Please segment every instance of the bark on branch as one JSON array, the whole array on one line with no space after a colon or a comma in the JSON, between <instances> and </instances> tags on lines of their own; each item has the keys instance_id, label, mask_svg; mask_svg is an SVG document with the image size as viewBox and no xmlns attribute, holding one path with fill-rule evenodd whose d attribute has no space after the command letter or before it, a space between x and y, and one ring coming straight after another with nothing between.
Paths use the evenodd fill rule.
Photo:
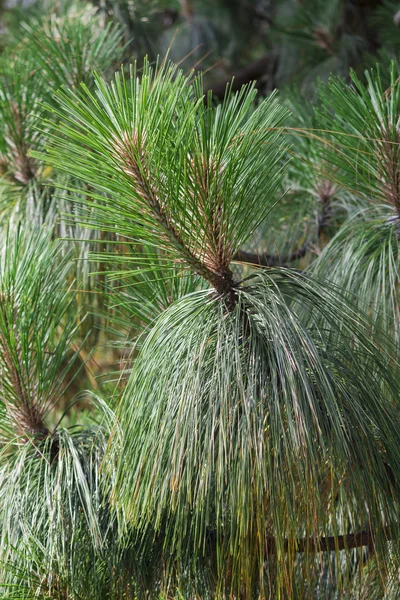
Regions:
<instances>
[{"instance_id":1,"label":"bark on branch","mask_svg":"<svg viewBox=\"0 0 400 600\"><path fill-rule=\"evenodd\" d=\"M237 251L233 258L233 261L247 263L263 267L286 266L295 261L304 257L309 249L313 247L313 238L306 241L301 247L288 254L277 255L265 253L258 254L241 250ZM318 216L317 223L316 238L318 241L323 230L330 222L332 215L332 208L330 204L330 199L334 193L334 187L328 182L323 182L320 190L319 201L322 206L322 210Z\"/></svg>"},{"instance_id":2,"label":"bark on branch","mask_svg":"<svg viewBox=\"0 0 400 600\"><path fill-rule=\"evenodd\" d=\"M305 552L330 552L340 550L352 549L365 546L372 549L374 546L374 542L375 538L373 532L369 530L335 537L334 536L318 538L305 538L296 541L296 551L300 553ZM285 540L285 551L288 550L289 544L287 540ZM391 539L389 535L387 539ZM272 544L276 544L274 540Z\"/></svg>"},{"instance_id":3,"label":"bark on branch","mask_svg":"<svg viewBox=\"0 0 400 600\"><path fill-rule=\"evenodd\" d=\"M266 54L237 72L227 79L216 82L210 85L205 91L206 92L212 89L213 96L218 98L223 99L226 92L227 85L231 83L233 76L232 90L233 92L240 90L242 86L258 79L264 75L272 73L275 70L276 58L270 54Z\"/></svg>"},{"instance_id":4,"label":"bark on branch","mask_svg":"<svg viewBox=\"0 0 400 600\"><path fill-rule=\"evenodd\" d=\"M367 547L372 551L374 550L376 537L371 529L344 535L321 537L314 537L295 539L291 540L285 539L283 543L283 551L288 553L291 548L297 553L302 553L306 552L310 553L331 552L354 549L356 548ZM268 537L266 540L266 549L268 553L275 553L277 545L275 537ZM388 541L394 538L389 528L384 528L384 535ZM213 540L215 536L215 532L209 532L209 539Z\"/></svg>"},{"instance_id":5,"label":"bark on branch","mask_svg":"<svg viewBox=\"0 0 400 600\"><path fill-rule=\"evenodd\" d=\"M274 255L266 253L261 254L253 253L242 250L237 251L233 258L233 261L253 264L262 267L266 267L283 266L296 260L304 257L308 250L311 243L306 242L302 247L286 255Z\"/></svg>"}]
</instances>

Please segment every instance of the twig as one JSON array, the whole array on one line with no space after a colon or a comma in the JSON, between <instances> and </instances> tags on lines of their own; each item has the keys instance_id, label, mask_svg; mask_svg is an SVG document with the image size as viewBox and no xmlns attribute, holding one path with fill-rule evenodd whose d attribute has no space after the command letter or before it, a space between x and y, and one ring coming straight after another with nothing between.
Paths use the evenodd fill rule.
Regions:
<instances>
[{"instance_id":1,"label":"twig","mask_svg":"<svg viewBox=\"0 0 400 600\"><path fill-rule=\"evenodd\" d=\"M346 550L366 546L372 549L374 545L375 536L371 530L344 535L315 538L306 538L300 539L295 542L295 550L300 553L305 552L330 552L338 550ZM288 540L284 541L285 551L287 551L289 546ZM387 537L390 539L391 535Z\"/></svg>"},{"instance_id":2,"label":"twig","mask_svg":"<svg viewBox=\"0 0 400 600\"><path fill-rule=\"evenodd\" d=\"M355 548L368 547L371 552L375 547L375 535L371 529L345 535L301 538L297 539L284 539L283 544L283 549L285 553L293 550L297 553L302 553L306 552L310 553L331 552L355 549ZM267 553L275 553L277 546L276 538L272 537L267 537L265 541L266 549ZM393 535L388 528L383 528L384 535L387 541L393 539ZM211 542L215 540L216 532L212 531L208 535Z\"/></svg>"},{"instance_id":3,"label":"twig","mask_svg":"<svg viewBox=\"0 0 400 600\"><path fill-rule=\"evenodd\" d=\"M253 264L262 267L284 266L296 260L304 257L310 247L310 243L308 240L302 247L286 255L274 255L266 253L261 254L253 253L242 250L237 251L233 258L233 261Z\"/></svg>"},{"instance_id":4,"label":"twig","mask_svg":"<svg viewBox=\"0 0 400 600\"><path fill-rule=\"evenodd\" d=\"M288 254L284 254L280 255L264 253L261 254L249 252L242 250L237 251L233 258L234 261L256 265L261 267L287 266L291 263L304 257L308 251L313 247L314 243L311 237L298 249ZM335 192L334 187L328 182L324 181L319 190L319 202L322 206L322 210L318 216L317 221L316 237L318 241L324 227L329 224L332 214L332 208L329 201Z\"/></svg>"},{"instance_id":5,"label":"twig","mask_svg":"<svg viewBox=\"0 0 400 600\"><path fill-rule=\"evenodd\" d=\"M237 72L233 76L232 91L238 91L244 85L258 79L268 73L272 73L275 69L276 61L276 57L270 54L266 54ZM232 82L232 76L224 80L218 81L206 88L205 92L212 90L213 96L222 99L226 92L226 87Z\"/></svg>"}]
</instances>

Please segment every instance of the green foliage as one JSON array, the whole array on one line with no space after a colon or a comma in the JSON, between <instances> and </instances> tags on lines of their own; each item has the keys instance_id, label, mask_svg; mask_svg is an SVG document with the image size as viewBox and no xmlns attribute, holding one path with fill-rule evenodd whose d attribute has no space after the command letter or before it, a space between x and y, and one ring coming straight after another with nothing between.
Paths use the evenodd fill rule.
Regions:
<instances>
[{"instance_id":1,"label":"green foliage","mask_svg":"<svg viewBox=\"0 0 400 600\"><path fill-rule=\"evenodd\" d=\"M295 589L293 553L299 538L316 539L321 531L337 539L337 528L360 530L373 524L377 554L392 527L396 531L395 474L398 470L397 429L397 365L388 370L391 348L385 338L369 340L369 324L335 292L324 290L317 281L283 271L271 272L251 280L235 281L229 267L234 255L272 209L282 182L284 155L281 123L285 113L271 96L252 111L253 88L228 96L218 108L202 100L200 87L166 64L153 73L146 62L140 82L134 70L127 81L122 74L111 87L99 78L96 92L59 92L60 111L46 155L36 154L57 169L73 172L90 186L88 226L118 232L129 246L121 263L138 265L139 289L145 290L143 276L175 277L178 264L206 280L213 289L189 294L163 311L140 343L117 413L121 427L113 442L118 468L113 497L142 541L153 535L161 540L166 557L167 593L174 594L185 586L185 571L209 573L201 589L212 597L290 593ZM305 559L301 568L310 576L313 561ZM112 266L122 258L107 257ZM274 560L268 559L273 539ZM89 149L82 157L82 142Z\"/></svg>"},{"instance_id":2,"label":"green foliage","mask_svg":"<svg viewBox=\"0 0 400 600\"><path fill-rule=\"evenodd\" d=\"M10 53L2 57L2 76L0 82L0 118L1 126L0 147L0 159L2 179L2 191L0 205L0 209L6 213L2 218L7 217L7 212L15 201L18 201L22 186L27 187L38 177L39 167L37 163L29 154L31 150L40 148L44 138L36 131L39 124L40 115L43 111L39 105L46 96L44 82L34 76L37 71L36 61L28 52L24 52L18 59Z\"/></svg>"},{"instance_id":3,"label":"green foliage","mask_svg":"<svg viewBox=\"0 0 400 600\"><path fill-rule=\"evenodd\" d=\"M56 89L65 84L72 85L78 85L82 82L87 84L91 82L93 71L101 73L106 72L110 66L121 58L123 51L121 44L122 30L117 24L109 23L102 27L98 19L93 16L85 22L81 17L62 19L52 18L52 14L48 23L37 25L26 24L25 28L29 43L35 56L43 70L43 76L48 84Z\"/></svg>"},{"instance_id":4,"label":"green foliage","mask_svg":"<svg viewBox=\"0 0 400 600\"><path fill-rule=\"evenodd\" d=\"M375 208L364 209L353 216L341 229L328 245L319 259L314 268L321 275L329 274L329 279L342 285L349 293L353 301L366 310L372 311L372 315L377 324L393 335L398 339L398 318L399 312L398 283L399 279L397 217L393 217L392 211L383 205Z\"/></svg>"},{"instance_id":5,"label":"green foliage","mask_svg":"<svg viewBox=\"0 0 400 600\"><path fill-rule=\"evenodd\" d=\"M356 61L360 61L361 54L365 48L365 40L354 32L354 28L348 27L348 21L352 19L346 11L347 3L342 0L334 0L330 2L310 0L298 3L293 0L280 7L275 25L277 32L274 34L283 58L279 61L278 74L281 84L297 82L307 89L314 87L318 78L325 79L331 72L343 76L347 75L349 68Z\"/></svg>"},{"instance_id":6,"label":"green foliage","mask_svg":"<svg viewBox=\"0 0 400 600\"><path fill-rule=\"evenodd\" d=\"M399 157L399 147L398 116L400 96L400 86L394 66L392 63L390 85L386 90L382 84L378 67L376 72L366 72L366 85L352 71L351 76L353 85L346 85L340 78L332 79L327 86L321 86L320 94L325 107L325 124L331 135L326 142L324 149L324 155L329 165L336 167L337 180L343 185L370 201L378 201L389 204L398 209L400 207L398 183Z\"/></svg>"},{"instance_id":7,"label":"green foliage","mask_svg":"<svg viewBox=\"0 0 400 600\"><path fill-rule=\"evenodd\" d=\"M85 583L97 587L110 583L110 573L88 583L87 567L97 560L101 573L108 561L103 552L116 537L114 521L104 504L106 493L99 471L105 448L111 413L105 409L104 425L68 431L51 422L57 404L68 397L68 389L79 371L79 349L74 340L77 328L73 292L65 285L70 269L69 256L62 257L61 244L51 241L50 232L34 230L23 235L21 231L7 238L0 260L0 317L1 425L0 480L8 483L0 489L0 518L1 528L0 545L1 585L15 585L15 572L24 573L23 584L32 595L38 590L51 594L71 589L82 595ZM116 558L122 550L114 547L112 556Z\"/></svg>"},{"instance_id":8,"label":"green foliage","mask_svg":"<svg viewBox=\"0 0 400 600\"><path fill-rule=\"evenodd\" d=\"M50 11L45 18L42 12L30 14L18 26L15 43L2 55L0 65L0 121L1 125L0 146L0 170L2 175L0 209L3 214L3 222L15 211L19 212L18 220L24 212L27 196L32 196L31 184L40 184L33 194L39 198L43 196L42 186L48 183L50 173L42 168L31 156L31 151L43 148L47 143L47 131L43 129L44 101L52 102L54 91L65 84L78 85L83 82L90 86L93 81L93 71L104 72L120 60L123 50L121 43L122 29L116 24L103 24L93 7L89 11L87 3L66 4L60 3L58 15Z\"/></svg>"},{"instance_id":9,"label":"green foliage","mask_svg":"<svg viewBox=\"0 0 400 600\"><path fill-rule=\"evenodd\" d=\"M378 29L382 43L384 43L387 49L395 55L399 48L400 38L399 33L400 17L399 13L400 5L398 2L390 0L384 0L380 6L376 9L375 13L371 18L373 25Z\"/></svg>"},{"instance_id":10,"label":"green foliage","mask_svg":"<svg viewBox=\"0 0 400 600\"><path fill-rule=\"evenodd\" d=\"M190 79L170 65L163 65L156 73L145 63L140 84L136 72L132 71L127 81L122 73L111 87L98 78L97 91L93 96L83 85L82 92L58 92L60 108L56 113L61 122L41 158L60 170L71 171L104 195L90 194L89 206L96 209L87 221L89 226L114 231L118 217L118 234L139 243L145 243L163 250L166 258L163 268L168 268L168 260L183 262L198 274L218 286L217 279L222 279L234 253L264 219L273 206L274 194L283 176L282 165L283 150L277 140L280 126L286 113L271 96L255 110L251 110L255 94L253 86L231 97L228 93L223 104L214 109L210 99L203 104L200 85L190 85ZM82 142L90 151L82 155ZM102 169L97 168L101 159Z\"/></svg>"},{"instance_id":11,"label":"green foliage","mask_svg":"<svg viewBox=\"0 0 400 600\"><path fill-rule=\"evenodd\" d=\"M391 86L385 90L382 85L379 71L366 73L366 85L352 72L353 86L347 86L340 80L334 79L320 91L325 106L325 119L336 125L320 150L327 163L332 166L331 179L350 190L358 197L362 208L339 231L327 247L315 266L316 271L347 290L360 307L371 312L373 319L398 339L399 310L398 305L398 240L400 205L400 188L399 133L398 126L400 99L400 86L393 63L391 69ZM332 109L335 113L332 121Z\"/></svg>"},{"instance_id":12,"label":"green foliage","mask_svg":"<svg viewBox=\"0 0 400 600\"><path fill-rule=\"evenodd\" d=\"M68 376L76 366L79 348L74 346L76 327L72 315L74 311L73 294L65 285L70 267L68 257L62 258L59 245L53 247L48 233L34 230L25 237L20 231L13 237L7 237L0 261L0 336L2 383L2 394L1 401L7 412L9 424L15 427L14 435L34 434L42 437L47 435L46 418L55 405L66 392L68 385Z\"/></svg>"},{"instance_id":13,"label":"green foliage","mask_svg":"<svg viewBox=\"0 0 400 600\"><path fill-rule=\"evenodd\" d=\"M399 363L398 257L400 205L398 31L395 2L365 2L362 12L355 3L240 1L216 3L184 0L74 2L42 0L25 9L6 10L0 66L0 596L11 599L236 599L397 598L399 594ZM361 68L393 57L392 67L367 71L366 80L355 74ZM169 54L180 66L163 59L164 49L175 38ZM225 88L224 80L238 69L238 78ZM278 84L287 89L267 95Z\"/></svg>"},{"instance_id":14,"label":"green foliage","mask_svg":"<svg viewBox=\"0 0 400 600\"><path fill-rule=\"evenodd\" d=\"M179 561L182 554L194 561L212 552L210 597L238 596L240 590L264 596L276 589L291 590L293 566L285 552L286 544L294 550L297 538L317 538L321 530L333 536L338 525L357 530L378 519L378 530L384 532L383 523L396 525L386 461L398 461L394 429L396 395L385 401L381 386L393 389L393 381L385 383L387 357L379 367L376 347L367 340L368 329L335 293L326 291L314 281L279 270L244 282L239 289L237 305L229 317L208 291L188 296L162 313L142 346L123 396L119 413L124 435L121 449L116 445L117 456L134 456L133 463L120 460L115 496L139 532L147 533L149 526L165 535L164 548L171 560ZM290 300L302 302L302 309L313 310L313 319L322 314L332 332L324 334L310 323L306 330ZM268 542L271 538L277 543L277 564L268 565ZM276 584L271 588L271 565L275 570ZM342 330L339 340L335 333L339 323ZM368 448L368 452L357 452L356 448Z\"/></svg>"}]
</instances>

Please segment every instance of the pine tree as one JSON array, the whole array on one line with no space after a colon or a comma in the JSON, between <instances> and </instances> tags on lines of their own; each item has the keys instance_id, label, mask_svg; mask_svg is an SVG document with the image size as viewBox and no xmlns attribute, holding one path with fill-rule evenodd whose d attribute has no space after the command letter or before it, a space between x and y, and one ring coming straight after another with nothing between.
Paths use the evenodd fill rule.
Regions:
<instances>
[{"instance_id":1,"label":"pine tree","mask_svg":"<svg viewBox=\"0 0 400 600\"><path fill-rule=\"evenodd\" d=\"M395 60L386 67L396 50L395 20L385 34L385 24L396 6L387 1L360 21L343 3L288 2L254 7L241 0L231 4L138 2L67 3L42 0L23 12L9 11L0 68L0 593L6 599L148 599L381 598L392 600L399 595L399 366L398 359L399 79ZM159 24L169 18L185 25L172 55L198 36L214 45L216 14L243 19L228 27L239 34L227 53L238 58L241 45L256 45L267 21L271 53L282 47L296 60L280 59L275 80L293 86L264 96L251 84L229 83L223 93L197 71L184 70L167 59L131 61L147 47L153 57L171 32ZM362 75L347 71L350 61L365 62L355 49L370 47L365 30L377 27L375 57L383 65ZM336 75L316 86L316 72L326 80L330 69Z\"/></svg>"}]
</instances>

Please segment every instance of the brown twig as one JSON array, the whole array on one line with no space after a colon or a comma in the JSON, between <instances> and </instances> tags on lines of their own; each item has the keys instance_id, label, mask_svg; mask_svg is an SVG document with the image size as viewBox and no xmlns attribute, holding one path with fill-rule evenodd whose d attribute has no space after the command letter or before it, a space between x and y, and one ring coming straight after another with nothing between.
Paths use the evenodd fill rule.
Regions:
<instances>
[{"instance_id":1,"label":"brown twig","mask_svg":"<svg viewBox=\"0 0 400 600\"><path fill-rule=\"evenodd\" d=\"M10 402L4 397L4 402L11 422L16 432L23 437L27 435L34 435L41 438L45 438L49 435L49 431L44 424L42 412L37 404L36 399L29 396L27 392L27 386L23 380L23 369L21 357L17 353L13 356L8 343L4 336L0 333L0 379L2 382L7 380L15 395L14 400ZM3 309L3 317L6 323L8 320ZM2 299L0 294L0 303Z\"/></svg>"},{"instance_id":2,"label":"brown twig","mask_svg":"<svg viewBox=\"0 0 400 600\"><path fill-rule=\"evenodd\" d=\"M253 253L242 250L237 251L233 258L234 262L240 262L247 263L263 267L284 266L296 260L304 257L309 249L310 243L308 240L301 248L289 254L283 255L274 255L266 253L261 254Z\"/></svg>"},{"instance_id":3,"label":"brown twig","mask_svg":"<svg viewBox=\"0 0 400 600\"><path fill-rule=\"evenodd\" d=\"M348 550L365 546L370 548L374 547L375 536L371 530L352 533L345 535L333 536L317 538L306 538L300 539L295 542L295 548L298 553L306 552L331 552L339 550ZM285 551L289 549L289 544L287 540L285 540Z\"/></svg>"},{"instance_id":4,"label":"brown twig","mask_svg":"<svg viewBox=\"0 0 400 600\"><path fill-rule=\"evenodd\" d=\"M374 550L376 537L371 529L344 535L332 536L313 537L294 539L284 539L283 544L283 548L284 552L293 551L297 553L309 553L332 552L355 549L356 548L367 547L372 551ZM272 554L276 552L277 544L276 538L270 536L266 538L265 543L267 554ZM388 541L393 539L393 535L388 528L384 528L383 534ZM209 540L214 541L216 534L214 530L208 534Z\"/></svg>"},{"instance_id":5,"label":"brown twig","mask_svg":"<svg viewBox=\"0 0 400 600\"><path fill-rule=\"evenodd\" d=\"M208 246L206 252L188 243L183 236L179 226L175 221L162 197L162 195L152 182L147 163L147 157L145 147L145 136L143 132L140 140L135 132L129 133L125 132L121 139L115 138L114 143L116 157L120 160L124 173L129 176L136 192L143 201L143 209L148 212L161 226L165 237L178 250L187 264L199 275L209 282L218 294L225 297L229 305L233 307L236 302L233 275L229 268L229 260L224 259L220 241L220 211L217 205L215 214L211 224L213 229L212 234L215 243L213 247Z\"/></svg>"},{"instance_id":6,"label":"brown twig","mask_svg":"<svg viewBox=\"0 0 400 600\"><path fill-rule=\"evenodd\" d=\"M313 239L310 238L299 248L288 254L281 254L281 255L265 253L254 253L243 250L238 250L232 259L236 262L246 263L263 267L288 266L291 263L304 257L307 253L314 245ZM330 222L332 215L332 209L330 201L336 190L334 184L328 181L324 180L318 189L318 201L321 207L322 207L317 219L316 239L319 240L323 229Z\"/></svg>"},{"instance_id":7,"label":"brown twig","mask_svg":"<svg viewBox=\"0 0 400 600\"><path fill-rule=\"evenodd\" d=\"M244 85L253 81L255 81L267 74L271 75L275 69L276 61L276 57L270 54L265 54L260 58L245 67L228 78L209 85L205 90L205 92L212 90L213 96L222 99L225 95L227 86L231 83L233 76L232 91L238 91Z\"/></svg>"}]
</instances>

